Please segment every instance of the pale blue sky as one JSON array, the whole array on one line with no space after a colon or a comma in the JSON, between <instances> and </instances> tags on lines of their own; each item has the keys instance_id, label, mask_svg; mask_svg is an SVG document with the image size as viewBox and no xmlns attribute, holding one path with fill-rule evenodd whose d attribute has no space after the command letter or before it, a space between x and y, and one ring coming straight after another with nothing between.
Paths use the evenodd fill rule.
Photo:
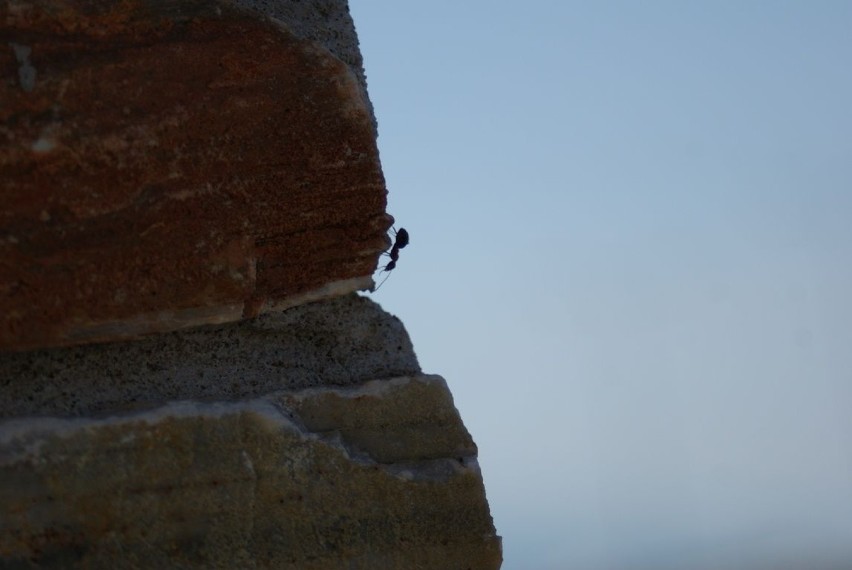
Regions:
<instances>
[{"instance_id":1,"label":"pale blue sky","mask_svg":"<svg viewBox=\"0 0 852 570\"><path fill-rule=\"evenodd\" d=\"M480 447L480 461L496 527L504 538L505 570L581 569L586 570L825 568L852 568L852 100L852 2L713 1L699 2L417 2L350 0L379 126L379 147L390 193L389 210L412 235L397 268L374 298L406 323L425 371L446 376L465 422Z\"/></svg>"}]
</instances>

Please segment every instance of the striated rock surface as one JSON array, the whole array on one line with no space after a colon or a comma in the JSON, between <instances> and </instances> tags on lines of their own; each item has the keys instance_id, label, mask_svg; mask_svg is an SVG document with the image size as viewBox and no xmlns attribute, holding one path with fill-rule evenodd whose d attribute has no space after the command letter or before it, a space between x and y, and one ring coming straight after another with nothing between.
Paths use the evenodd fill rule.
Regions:
<instances>
[{"instance_id":1,"label":"striated rock surface","mask_svg":"<svg viewBox=\"0 0 852 570\"><path fill-rule=\"evenodd\" d=\"M315 14L316 10L279 10L289 25L227 2L188 0L174 2L74 0L30 2L0 1L0 125L0 348L15 349L119 339L200 324L226 322L321 297L369 287L377 253L387 247L384 182L376 150L373 120L360 74L311 37L321 36L357 66L355 34L320 34L316 18L297 25L299 14Z\"/></svg>"},{"instance_id":2,"label":"striated rock surface","mask_svg":"<svg viewBox=\"0 0 852 570\"><path fill-rule=\"evenodd\" d=\"M436 376L415 376L367 383L355 388L320 388L276 393L261 399L230 403L178 402L145 412L97 420L37 419L12 421L0 426L0 503L5 511L0 524L0 559L5 564L115 568L495 568L501 552L486 505L472 440L462 426L443 380Z\"/></svg>"},{"instance_id":3,"label":"striated rock surface","mask_svg":"<svg viewBox=\"0 0 852 570\"><path fill-rule=\"evenodd\" d=\"M486 501L474 443L460 419L444 379L422 373L403 325L370 300L354 294L294 308L247 322L164 334L138 341L0 354L0 512L0 566L67 568L499 568L501 553Z\"/></svg>"},{"instance_id":4,"label":"striated rock surface","mask_svg":"<svg viewBox=\"0 0 852 570\"><path fill-rule=\"evenodd\" d=\"M126 0L0 0L0 388L0 568L497 569L502 548L491 519L473 442L441 377L422 373L403 323L354 291L371 287L379 253L388 246L385 189L375 144L376 133L355 33L345 0Z\"/></svg>"}]
</instances>

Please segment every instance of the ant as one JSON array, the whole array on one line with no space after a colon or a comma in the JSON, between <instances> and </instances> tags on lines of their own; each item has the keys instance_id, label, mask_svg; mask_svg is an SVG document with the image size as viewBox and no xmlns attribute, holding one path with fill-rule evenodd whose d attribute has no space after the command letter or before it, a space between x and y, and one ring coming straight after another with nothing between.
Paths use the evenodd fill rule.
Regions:
<instances>
[{"instance_id":1,"label":"ant","mask_svg":"<svg viewBox=\"0 0 852 570\"><path fill-rule=\"evenodd\" d=\"M409 244L409 233L404 228L400 228L398 231L394 230L395 236L395 241L388 255L392 260L384 266L381 270L388 273L394 269L399 258L399 251ZM373 292L377 291L390 275L388 274L374 290L373 288Z\"/></svg>"}]
</instances>

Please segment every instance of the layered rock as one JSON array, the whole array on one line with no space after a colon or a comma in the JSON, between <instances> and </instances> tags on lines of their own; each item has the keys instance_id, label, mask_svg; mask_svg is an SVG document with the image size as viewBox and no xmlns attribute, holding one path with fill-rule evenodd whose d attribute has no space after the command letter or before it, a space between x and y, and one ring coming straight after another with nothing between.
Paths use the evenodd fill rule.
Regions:
<instances>
[{"instance_id":1,"label":"layered rock","mask_svg":"<svg viewBox=\"0 0 852 570\"><path fill-rule=\"evenodd\" d=\"M352 296L300 307L252 322L166 334L140 341L5 355L2 362L4 417L0 425L0 560L5 566L133 568L497 568L501 554L486 503L474 445L455 408L443 378L421 374L402 324L367 299ZM92 394L73 380L100 388ZM48 411L49 417L28 415L34 410ZM33 397L22 398L26 385Z\"/></svg>"},{"instance_id":2,"label":"layered rock","mask_svg":"<svg viewBox=\"0 0 852 570\"><path fill-rule=\"evenodd\" d=\"M0 122L0 549L0 568L498 568L501 546L491 520L473 444L442 377L422 374L403 323L354 291L370 288L379 253L388 246L384 183L375 146L375 127L351 20L344 0L212 1L0 0Z\"/></svg>"},{"instance_id":3,"label":"layered rock","mask_svg":"<svg viewBox=\"0 0 852 570\"><path fill-rule=\"evenodd\" d=\"M6 427L6 433L22 430L3 459L1 497L6 510L0 544L6 564L27 565L166 568L176 566L235 568L489 568L499 556L499 542L482 540L492 534L471 438L444 436L437 443L422 432L422 423L435 430L441 423L457 436L464 433L446 405L446 386L440 377L418 377L368 383L359 389L282 393L273 398L229 404L175 403L151 411L100 420L51 420ZM323 424L319 432L305 427L301 414L279 403L292 398L305 407L325 406L327 398L335 399L334 410L322 410ZM402 423L387 411L412 405L418 411Z\"/></svg>"}]
</instances>

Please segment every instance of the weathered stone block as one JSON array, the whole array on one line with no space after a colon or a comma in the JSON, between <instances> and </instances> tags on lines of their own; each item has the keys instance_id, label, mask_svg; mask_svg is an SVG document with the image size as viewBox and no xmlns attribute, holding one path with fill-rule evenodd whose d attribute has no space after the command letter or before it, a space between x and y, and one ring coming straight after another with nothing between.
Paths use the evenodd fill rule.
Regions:
<instances>
[{"instance_id":1,"label":"weathered stone block","mask_svg":"<svg viewBox=\"0 0 852 570\"><path fill-rule=\"evenodd\" d=\"M387 246L386 192L376 149L373 120L365 92L354 70L318 42L295 35L287 25L227 2L187 0L173 2L73 0L30 2L0 1L0 291L0 349L18 349L117 339L201 324L226 322L325 296L369 287L378 252Z\"/></svg>"},{"instance_id":2,"label":"weathered stone block","mask_svg":"<svg viewBox=\"0 0 852 570\"><path fill-rule=\"evenodd\" d=\"M399 568L499 568L500 544L492 523L477 462L477 448L459 416L443 378L422 374L403 324L367 298L352 294L237 323L162 334L135 341L0 354L0 567L91 568Z\"/></svg>"},{"instance_id":3,"label":"weathered stone block","mask_svg":"<svg viewBox=\"0 0 852 570\"><path fill-rule=\"evenodd\" d=\"M353 291L369 287L379 253L388 246L384 183L375 146L375 127L346 0L127 0L0 0L0 568L97 568L486 569L500 566L500 541L491 522L473 441L459 417L444 379L423 374L402 323Z\"/></svg>"},{"instance_id":4,"label":"weathered stone block","mask_svg":"<svg viewBox=\"0 0 852 570\"><path fill-rule=\"evenodd\" d=\"M223 568L499 568L501 543L494 533L476 460L476 448L460 421L444 381L433 375L374 381L355 387L280 392L262 399L232 403L177 402L146 412L99 419L26 418L0 423L0 563L55 567L124 568L218 567ZM437 427L444 432L434 439Z\"/></svg>"},{"instance_id":5,"label":"weathered stone block","mask_svg":"<svg viewBox=\"0 0 852 570\"><path fill-rule=\"evenodd\" d=\"M18 352L0 353L0 418L42 415L77 417L159 406L174 400L197 400L234 401L258 397L282 389L298 390L309 387L357 385L372 379L418 374L420 368L410 339L401 322L383 312L379 306L367 298L352 294L342 297L294 307L282 313L272 313L244 322L160 334L133 341Z\"/></svg>"}]
</instances>

